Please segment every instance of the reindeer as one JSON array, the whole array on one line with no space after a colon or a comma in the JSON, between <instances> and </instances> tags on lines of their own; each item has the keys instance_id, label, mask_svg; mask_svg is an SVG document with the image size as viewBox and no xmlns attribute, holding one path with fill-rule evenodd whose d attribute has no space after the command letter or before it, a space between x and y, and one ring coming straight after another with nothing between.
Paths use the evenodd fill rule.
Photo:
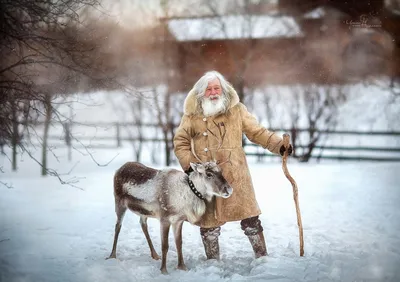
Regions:
<instances>
[{"instance_id":1,"label":"reindeer","mask_svg":"<svg viewBox=\"0 0 400 282\"><path fill-rule=\"evenodd\" d=\"M231 196L233 190L223 176L220 168L216 162L189 163L193 171L188 174L174 169L167 169L157 170L136 162L127 162L115 173L114 180L115 209L117 217L113 247L109 258L116 258L116 250L118 238L124 216L127 209L140 216L140 224L149 246L152 258L158 261L159 257L155 250L148 232L147 218L156 218L160 220L162 246L162 253L161 272L167 275L166 258L169 246L168 241L169 230L172 223L178 257L178 269L187 270L182 256L182 227L184 220L196 225L204 214L206 209L206 202L210 202L213 196L227 198Z\"/></svg>"}]
</instances>

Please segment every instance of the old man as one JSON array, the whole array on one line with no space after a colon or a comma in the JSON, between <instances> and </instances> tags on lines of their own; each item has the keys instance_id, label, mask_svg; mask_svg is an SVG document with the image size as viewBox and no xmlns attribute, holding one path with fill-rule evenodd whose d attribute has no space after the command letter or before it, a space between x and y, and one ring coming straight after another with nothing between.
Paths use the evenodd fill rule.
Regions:
<instances>
[{"instance_id":1,"label":"old man","mask_svg":"<svg viewBox=\"0 0 400 282\"><path fill-rule=\"evenodd\" d=\"M190 162L194 162L215 160L219 162L224 176L233 188L233 195L227 199L218 198L208 205L206 214L199 223L201 235L207 259L220 259L218 239L221 227L224 223L232 221L241 221L241 228L248 237L253 249L256 258L267 255L267 251L261 223L259 217L261 212L256 199L251 177L242 145L242 135L245 134L249 140L276 154L283 154L285 150L281 137L263 127L239 100L237 93L230 83L218 71L211 71L204 74L195 84L192 90L188 93L184 105L184 115L174 137L174 151L184 171L188 172L190 168ZM288 153L292 154L292 147L288 146Z\"/></svg>"}]
</instances>

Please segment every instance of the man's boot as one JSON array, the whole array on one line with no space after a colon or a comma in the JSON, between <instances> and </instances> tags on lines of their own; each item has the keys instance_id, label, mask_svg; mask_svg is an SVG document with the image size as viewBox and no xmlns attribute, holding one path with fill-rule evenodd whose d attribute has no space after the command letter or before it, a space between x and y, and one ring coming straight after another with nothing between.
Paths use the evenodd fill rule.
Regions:
<instances>
[{"instance_id":1,"label":"man's boot","mask_svg":"<svg viewBox=\"0 0 400 282\"><path fill-rule=\"evenodd\" d=\"M200 228L200 231L205 251L207 259L214 259L219 260L220 258L219 247L218 238L220 234L220 227L215 227L217 228Z\"/></svg>"},{"instance_id":2,"label":"man's boot","mask_svg":"<svg viewBox=\"0 0 400 282\"><path fill-rule=\"evenodd\" d=\"M248 237L253 249L256 258L267 255L267 250L265 241L263 233L263 229L261 225L261 221L259 220L257 215L257 217L254 217L246 219L241 221L241 227L244 232Z\"/></svg>"},{"instance_id":3,"label":"man's boot","mask_svg":"<svg viewBox=\"0 0 400 282\"><path fill-rule=\"evenodd\" d=\"M255 256L255 258L257 258L268 255L267 254L267 252L266 245L264 237L263 232L259 232L258 234L254 235L248 235L249 240L252 246Z\"/></svg>"}]
</instances>

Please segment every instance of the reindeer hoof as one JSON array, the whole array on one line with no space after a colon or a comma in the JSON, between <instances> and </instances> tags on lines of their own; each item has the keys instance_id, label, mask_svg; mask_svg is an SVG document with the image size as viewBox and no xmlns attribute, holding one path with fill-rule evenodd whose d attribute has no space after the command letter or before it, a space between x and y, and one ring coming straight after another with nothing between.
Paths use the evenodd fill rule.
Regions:
<instances>
[{"instance_id":1,"label":"reindeer hoof","mask_svg":"<svg viewBox=\"0 0 400 282\"><path fill-rule=\"evenodd\" d=\"M178 264L177 269L181 270L186 271L188 270L185 264L181 264L183 265L179 265Z\"/></svg>"},{"instance_id":2,"label":"reindeer hoof","mask_svg":"<svg viewBox=\"0 0 400 282\"><path fill-rule=\"evenodd\" d=\"M168 273L167 269L166 268L162 269L164 268L160 269L162 274L167 275Z\"/></svg>"},{"instance_id":3,"label":"reindeer hoof","mask_svg":"<svg viewBox=\"0 0 400 282\"><path fill-rule=\"evenodd\" d=\"M160 258L158 254L152 254L151 257L155 260L160 260Z\"/></svg>"},{"instance_id":4,"label":"reindeer hoof","mask_svg":"<svg viewBox=\"0 0 400 282\"><path fill-rule=\"evenodd\" d=\"M110 256L106 258L106 260L111 259L116 259L116 254L111 254Z\"/></svg>"}]
</instances>

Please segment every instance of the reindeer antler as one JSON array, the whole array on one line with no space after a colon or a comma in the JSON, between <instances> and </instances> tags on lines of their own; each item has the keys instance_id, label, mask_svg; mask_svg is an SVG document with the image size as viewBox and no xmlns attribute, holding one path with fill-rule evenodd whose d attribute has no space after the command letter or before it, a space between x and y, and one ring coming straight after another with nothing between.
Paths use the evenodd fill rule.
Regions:
<instances>
[{"instance_id":1,"label":"reindeer antler","mask_svg":"<svg viewBox=\"0 0 400 282\"><path fill-rule=\"evenodd\" d=\"M232 164L231 161L231 156L232 152L230 150L228 158L224 161L219 163L217 161L217 164L221 166L222 165L226 163L228 163Z\"/></svg>"},{"instance_id":2,"label":"reindeer antler","mask_svg":"<svg viewBox=\"0 0 400 282\"><path fill-rule=\"evenodd\" d=\"M212 136L217 140L218 144L216 148L211 150L210 151L212 158L214 162L219 164L220 165L224 164L228 162L231 163L231 160L230 160L232 152L230 151L229 155L227 159L221 162L217 162L216 157L213 151L217 151L221 149L227 132L225 126L223 122L217 123L213 121L218 130L217 134L213 132L208 128L207 129L207 130L210 134ZM189 132L185 129L184 129L186 133L191 137L190 142L191 152L196 159L200 162L203 162L197 155L195 151L195 145L194 141L195 137L200 134L189 134Z\"/></svg>"},{"instance_id":3,"label":"reindeer antler","mask_svg":"<svg viewBox=\"0 0 400 282\"><path fill-rule=\"evenodd\" d=\"M189 134L189 133L186 129L182 129L188 134L186 135L190 136L190 145L191 143L190 148L192 153L195 158L201 163L203 162L197 155L195 152L194 145L194 136L195 138L196 134Z\"/></svg>"},{"instance_id":4,"label":"reindeer antler","mask_svg":"<svg viewBox=\"0 0 400 282\"><path fill-rule=\"evenodd\" d=\"M218 144L214 151L215 152L219 151L222 147L227 132L226 129L224 122L216 123L214 120L213 122L214 124L218 130L218 135L212 131L208 128L207 129L208 132L217 140ZM228 162L231 163L230 159L231 155L232 152L230 152L228 157L227 160L224 161L219 163L216 161L215 155L212 150L210 152L214 161L220 165L224 164Z\"/></svg>"},{"instance_id":5,"label":"reindeer antler","mask_svg":"<svg viewBox=\"0 0 400 282\"><path fill-rule=\"evenodd\" d=\"M208 128L207 127L207 131L211 133L211 135L212 135L216 138L218 142L218 147L217 145L216 151L217 151L221 148L225 138L226 133L226 129L224 124L223 122L217 123L214 120L213 122L216 127L217 127L219 134L219 136L218 136ZM223 130L221 129L222 127L223 129Z\"/></svg>"},{"instance_id":6,"label":"reindeer antler","mask_svg":"<svg viewBox=\"0 0 400 282\"><path fill-rule=\"evenodd\" d=\"M195 139L191 138L191 151L194 156L198 161L202 163L203 161L199 158L195 152L194 145L194 140Z\"/></svg>"}]
</instances>

